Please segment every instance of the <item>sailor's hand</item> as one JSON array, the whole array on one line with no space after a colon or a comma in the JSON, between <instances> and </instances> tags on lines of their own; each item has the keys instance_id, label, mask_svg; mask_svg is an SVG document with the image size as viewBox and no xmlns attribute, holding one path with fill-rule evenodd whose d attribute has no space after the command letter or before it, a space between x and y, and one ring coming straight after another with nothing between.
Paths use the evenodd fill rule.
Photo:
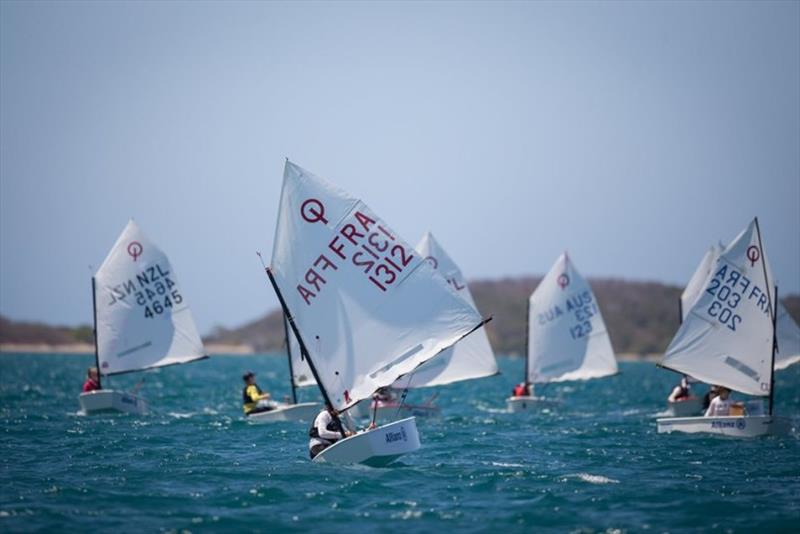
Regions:
<instances>
[{"instance_id":1,"label":"sailor's hand","mask_svg":"<svg viewBox=\"0 0 800 534\"><path fill-rule=\"evenodd\" d=\"M375 422L371 422L368 427L368 430L371 430L377 428L377 424Z\"/></svg>"},{"instance_id":2,"label":"sailor's hand","mask_svg":"<svg viewBox=\"0 0 800 534\"><path fill-rule=\"evenodd\" d=\"M354 432L350 431L351 430L346 430L345 432L345 436L348 437L354 435Z\"/></svg>"}]
</instances>

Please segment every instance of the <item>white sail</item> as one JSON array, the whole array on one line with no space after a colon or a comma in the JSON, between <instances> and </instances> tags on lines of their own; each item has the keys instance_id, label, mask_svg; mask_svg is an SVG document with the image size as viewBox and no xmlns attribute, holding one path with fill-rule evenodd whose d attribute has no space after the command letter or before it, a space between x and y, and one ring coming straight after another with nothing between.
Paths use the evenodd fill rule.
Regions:
<instances>
[{"instance_id":1,"label":"white sail","mask_svg":"<svg viewBox=\"0 0 800 534\"><path fill-rule=\"evenodd\" d=\"M108 375L186 362L205 357L204 348L186 301L167 256L143 234L131 219L95 275L98 357L101 374Z\"/></svg>"},{"instance_id":2,"label":"white sail","mask_svg":"<svg viewBox=\"0 0 800 534\"><path fill-rule=\"evenodd\" d=\"M708 383L721 385L746 394L765 396L770 393L773 335L772 311L774 287L767 257L761 245L757 220L753 220L744 231L725 248L705 286L703 293L694 303L663 357L662 365Z\"/></svg>"},{"instance_id":3,"label":"white sail","mask_svg":"<svg viewBox=\"0 0 800 534\"><path fill-rule=\"evenodd\" d=\"M401 378L391 386L395 388L418 388L442 385L460 381L491 376L498 373L498 366L484 327L476 331L439 355L418 367L414 372ZM426 233L416 248L421 257L428 262L443 275L454 291L469 303L472 307L477 308L466 282L459 268L446 252L430 233Z\"/></svg>"},{"instance_id":4,"label":"white sail","mask_svg":"<svg viewBox=\"0 0 800 534\"><path fill-rule=\"evenodd\" d=\"M618 370L613 350L599 306L590 286L577 270L565 252L560 256L529 299L528 342L528 380L533 383L591 379L615 374Z\"/></svg>"},{"instance_id":5,"label":"white sail","mask_svg":"<svg viewBox=\"0 0 800 534\"><path fill-rule=\"evenodd\" d=\"M316 381L306 359L302 354L300 345L287 320L284 315L285 328L287 339L287 346L292 364L292 378L295 386L299 387L303 387L316 385Z\"/></svg>"},{"instance_id":6,"label":"white sail","mask_svg":"<svg viewBox=\"0 0 800 534\"><path fill-rule=\"evenodd\" d=\"M778 301L777 324L778 349L775 358L775 370L782 370L800 361L800 328L787 311L782 301ZM725 248L720 244L709 248L681 296L682 310L682 319L685 319L694 303L703 292L706 287L709 278L713 275L719 256Z\"/></svg>"},{"instance_id":7,"label":"white sail","mask_svg":"<svg viewBox=\"0 0 800 534\"><path fill-rule=\"evenodd\" d=\"M681 310L682 320L685 320L692 306L702 293L706 286L706 282L711 275L717 263L718 258L724 248L722 245L712 245L703 257L698 267L689 281L680 298L681 302Z\"/></svg>"},{"instance_id":8,"label":"white sail","mask_svg":"<svg viewBox=\"0 0 800 534\"><path fill-rule=\"evenodd\" d=\"M796 363L800 362L800 328L789 314L783 303L779 301L777 313L777 325L778 349L775 356L775 369L780 370L784 369Z\"/></svg>"},{"instance_id":9,"label":"white sail","mask_svg":"<svg viewBox=\"0 0 800 534\"><path fill-rule=\"evenodd\" d=\"M335 408L345 409L398 379L474 330L482 321L477 311L451 290L443 278L361 201L287 160L272 259L272 271L289 311L293 316L323 386Z\"/></svg>"}]
</instances>

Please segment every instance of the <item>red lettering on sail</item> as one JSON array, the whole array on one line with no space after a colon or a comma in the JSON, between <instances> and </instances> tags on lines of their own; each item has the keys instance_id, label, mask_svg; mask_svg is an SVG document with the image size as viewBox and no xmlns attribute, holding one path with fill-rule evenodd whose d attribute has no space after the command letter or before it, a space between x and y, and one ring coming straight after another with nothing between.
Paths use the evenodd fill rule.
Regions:
<instances>
[{"instance_id":1,"label":"red lettering on sail","mask_svg":"<svg viewBox=\"0 0 800 534\"><path fill-rule=\"evenodd\" d=\"M415 257L412 249L406 247L377 219L361 211L354 211L349 222L346 218L332 236L326 247L332 255L324 253L317 256L303 275L297 290L307 305L311 305L333 278L335 271L341 271L340 267L349 265L367 279L379 292L384 293L403 279L402 274L408 269ZM319 207L315 204L306 208L307 212L313 207L316 211L310 215L319 216Z\"/></svg>"},{"instance_id":2,"label":"red lettering on sail","mask_svg":"<svg viewBox=\"0 0 800 534\"><path fill-rule=\"evenodd\" d=\"M370 224L375 224L375 220L364 214L359 211L355 211L355 217L361 224L365 231L370 231Z\"/></svg>"},{"instance_id":3,"label":"red lettering on sail","mask_svg":"<svg viewBox=\"0 0 800 534\"><path fill-rule=\"evenodd\" d=\"M297 287L298 291L303 298L307 305L311 305L311 299L317 295L303 286L300 283Z\"/></svg>"}]
</instances>

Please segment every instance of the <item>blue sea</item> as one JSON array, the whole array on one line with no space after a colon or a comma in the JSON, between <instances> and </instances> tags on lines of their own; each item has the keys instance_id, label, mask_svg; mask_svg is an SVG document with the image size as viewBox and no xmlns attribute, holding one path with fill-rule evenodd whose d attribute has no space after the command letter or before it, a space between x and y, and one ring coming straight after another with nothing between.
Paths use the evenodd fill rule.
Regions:
<instances>
[{"instance_id":1,"label":"blue sea","mask_svg":"<svg viewBox=\"0 0 800 534\"><path fill-rule=\"evenodd\" d=\"M795 417L793 435L746 440L698 435L657 435L655 419L678 376L648 363L621 363L621 374L606 379L549 385L538 392L562 400L560 407L523 416L504 413L504 399L524 370L521 359L500 358L500 376L437 388L442 417L418 422L423 448L388 468L316 465L307 460L307 423L250 424L240 415L241 374L248 369L257 372L259 384L279 398L289 393L286 359L277 355L225 357L110 379L113 388L133 388L144 375L141 394L149 400L155 413L142 417L122 415L81 416L77 397L91 356L0 354L0 413L3 421L0 448L0 531L199 532L443 532L593 532L610 531L697 532L797 532L800 527L800 365L777 374L776 413ZM411 391L409 401L423 401L435 391ZM316 389L302 390L303 400L317 400Z\"/></svg>"}]
</instances>

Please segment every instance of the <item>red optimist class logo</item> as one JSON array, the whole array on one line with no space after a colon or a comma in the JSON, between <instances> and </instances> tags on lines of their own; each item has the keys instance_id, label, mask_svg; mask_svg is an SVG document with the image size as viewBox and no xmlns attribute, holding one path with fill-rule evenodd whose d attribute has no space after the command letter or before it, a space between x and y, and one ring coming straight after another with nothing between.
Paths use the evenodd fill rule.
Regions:
<instances>
[{"instance_id":1,"label":"red optimist class logo","mask_svg":"<svg viewBox=\"0 0 800 534\"><path fill-rule=\"evenodd\" d=\"M143 247L141 243L137 241L132 241L127 247L127 252L132 258L134 262L137 261L138 257L143 253Z\"/></svg>"},{"instance_id":2,"label":"red optimist class logo","mask_svg":"<svg viewBox=\"0 0 800 534\"><path fill-rule=\"evenodd\" d=\"M307 222L311 223L322 222L327 225L328 221L325 217L325 210L324 206L320 200L311 198L303 202L300 209L301 217Z\"/></svg>"},{"instance_id":3,"label":"red optimist class logo","mask_svg":"<svg viewBox=\"0 0 800 534\"><path fill-rule=\"evenodd\" d=\"M746 254L747 258L751 261L751 268L759 260L760 256L760 251L758 247L754 245L747 248Z\"/></svg>"},{"instance_id":4,"label":"red optimist class logo","mask_svg":"<svg viewBox=\"0 0 800 534\"><path fill-rule=\"evenodd\" d=\"M570 280L569 276L565 273L563 274L562 274L558 277L557 282L558 286L563 290L569 285L570 281Z\"/></svg>"}]
</instances>

